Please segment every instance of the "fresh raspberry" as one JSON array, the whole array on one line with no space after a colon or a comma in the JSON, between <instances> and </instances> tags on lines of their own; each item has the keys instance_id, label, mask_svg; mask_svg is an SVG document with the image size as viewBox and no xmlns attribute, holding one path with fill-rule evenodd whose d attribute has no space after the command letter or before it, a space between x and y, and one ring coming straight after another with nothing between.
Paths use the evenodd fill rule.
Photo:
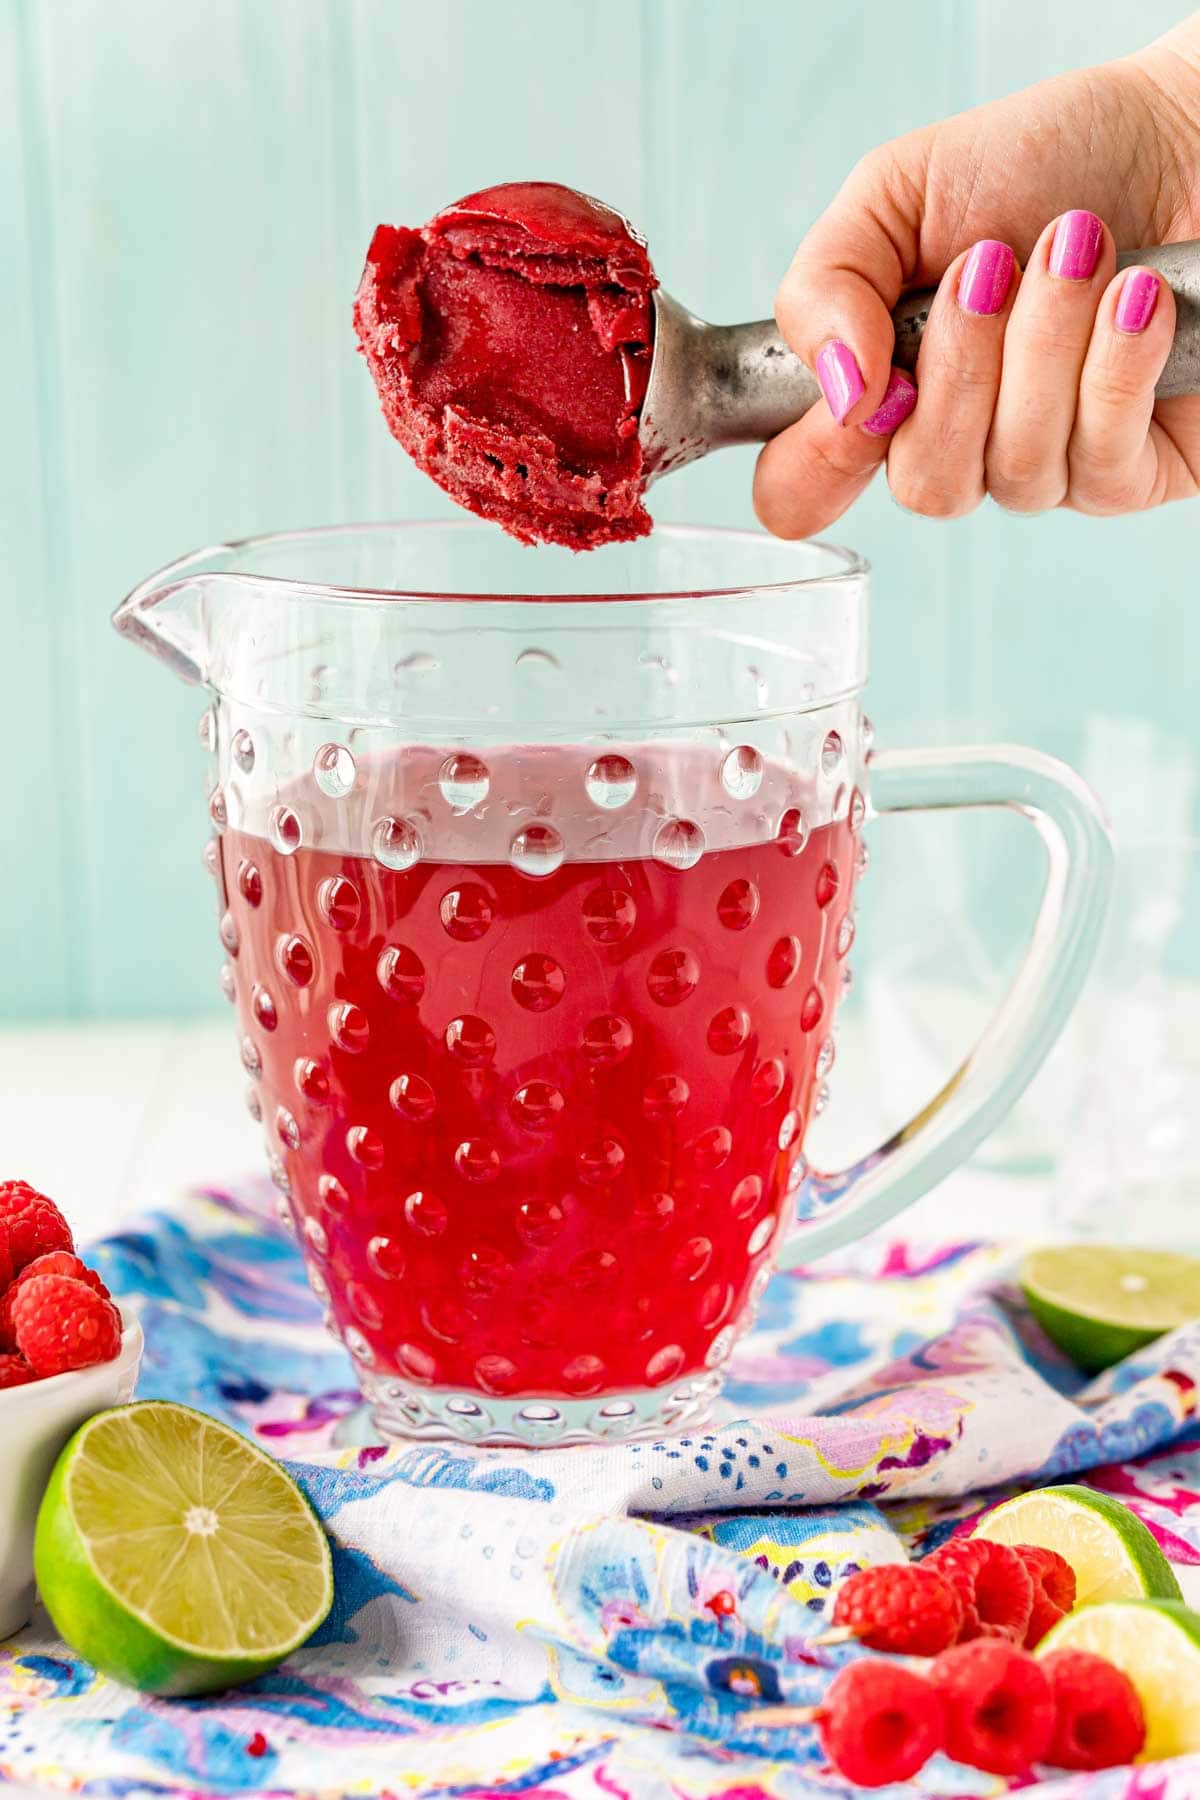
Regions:
<instances>
[{"instance_id":1,"label":"fresh raspberry","mask_svg":"<svg viewBox=\"0 0 1200 1800\"><path fill-rule=\"evenodd\" d=\"M0 1181L0 1217L9 1217L20 1211L24 1205L31 1201L42 1200L48 1198L26 1181L14 1178Z\"/></svg>"},{"instance_id":2,"label":"fresh raspberry","mask_svg":"<svg viewBox=\"0 0 1200 1800\"><path fill-rule=\"evenodd\" d=\"M0 1352L16 1350L17 1346L11 1313L13 1299L20 1286L30 1279L43 1274L66 1275L83 1282L106 1299L111 1299L110 1292L97 1272L91 1269L78 1257L69 1251L56 1250L37 1257L27 1264L13 1280L5 1292L0 1293Z\"/></svg>"},{"instance_id":3,"label":"fresh raspberry","mask_svg":"<svg viewBox=\"0 0 1200 1800\"><path fill-rule=\"evenodd\" d=\"M836 1768L851 1784L870 1788L907 1780L944 1744L945 1721L942 1699L929 1682L899 1665L864 1658L843 1668L830 1684L817 1724L824 1750Z\"/></svg>"},{"instance_id":4,"label":"fresh raspberry","mask_svg":"<svg viewBox=\"0 0 1200 1800\"><path fill-rule=\"evenodd\" d=\"M1073 1568L1059 1553L1045 1547L1021 1545L1015 1547L1031 1578L1033 1585L1033 1604L1029 1623L1024 1640L1025 1648L1033 1649L1055 1623L1074 1607L1076 1596L1076 1580Z\"/></svg>"},{"instance_id":5,"label":"fresh raspberry","mask_svg":"<svg viewBox=\"0 0 1200 1800\"><path fill-rule=\"evenodd\" d=\"M100 1275L84 1263L80 1257L67 1250L53 1250L37 1257L23 1267L15 1277L13 1285L19 1287L28 1280L41 1275L63 1275L81 1281L106 1299L111 1299L111 1295Z\"/></svg>"},{"instance_id":6,"label":"fresh raspberry","mask_svg":"<svg viewBox=\"0 0 1200 1800\"><path fill-rule=\"evenodd\" d=\"M933 1664L929 1678L946 1703L946 1753L955 1760L1003 1776L1017 1775L1045 1757L1055 1726L1055 1709L1050 1683L1041 1665L1023 1650L999 1637L984 1637L945 1651Z\"/></svg>"},{"instance_id":7,"label":"fresh raspberry","mask_svg":"<svg viewBox=\"0 0 1200 1800\"><path fill-rule=\"evenodd\" d=\"M112 1303L84 1283L68 1276L47 1273L17 1286L10 1311L19 1349L38 1376L49 1376L106 1362L118 1354L121 1335L120 1317Z\"/></svg>"},{"instance_id":8,"label":"fresh raspberry","mask_svg":"<svg viewBox=\"0 0 1200 1800\"><path fill-rule=\"evenodd\" d=\"M833 1625L848 1628L864 1644L879 1651L905 1655L934 1656L956 1641L963 1621L963 1604L956 1590L930 1567L914 1564L890 1564L862 1569L844 1581L838 1592L833 1613Z\"/></svg>"},{"instance_id":9,"label":"fresh raspberry","mask_svg":"<svg viewBox=\"0 0 1200 1800\"><path fill-rule=\"evenodd\" d=\"M35 1373L22 1356L14 1354L1 1354L0 1359L0 1389L12 1387L25 1384L36 1379Z\"/></svg>"},{"instance_id":10,"label":"fresh raspberry","mask_svg":"<svg viewBox=\"0 0 1200 1800\"><path fill-rule=\"evenodd\" d=\"M964 1618L958 1641L966 1642L979 1637L1004 1637L1017 1644L1022 1643L1029 1625L1033 1603L1033 1580L1021 1559L1011 1547L979 1538L954 1538L924 1561L955 1588L963 1602Z\"/></svg>"},{"instance_id":11,"label":"fresh raspberry","mask_svg":"<svg viewBox=\"0 0 1200 1800\"><path fill-rule=\"evenodd\" d=\"M1098 1655L1077 1649L1062 1649L1040 1659L1040 1666L1049 1680L1055 1706L1055 1728L1046 1760L1057 1767L1080 1770L1095 1770L1132 1763L1143 1748L1146 1732L1144 1716L1138 1693L1125 1673Z\"/></svg>"},{"instance_id":12,"label":"fresh raspberry","mask_svg":"<svg viewBox=\"0 0 1200 1800\"><path fill-rule=\"evenodd\" d=\"M7 1242L14 1274L18 1272L38 1256L50 1251L75 1249L72 1234L62 1214L54 1203L24 1181L0 1181L0 1220L7 1228Z\"/></svg>"}]
</instances>

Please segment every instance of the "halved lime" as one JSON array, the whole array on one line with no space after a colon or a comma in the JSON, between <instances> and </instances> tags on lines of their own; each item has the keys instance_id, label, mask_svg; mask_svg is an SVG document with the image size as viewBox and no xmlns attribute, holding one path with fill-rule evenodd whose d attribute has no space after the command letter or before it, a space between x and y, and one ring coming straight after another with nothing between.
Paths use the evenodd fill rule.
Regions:
<instances>
[{"instance_id":1,"label":"halved lime","mask_svg":"<svg viewBox=\"0 0 1200 1800\"><path fill-rule=\"evenodd\" d=\"M1071 1564L1077 1578L1076 1606L1148 1596L1176 1600L1182 1597L1177 1579L1148 1527L1128 1508L1109 1495L1078 1485L1065 1485L1032 1491L1001 1504L983 1517L971 1535L1012 1546L1029 1545L1055 1550Z\"/></svg>"},{"instance_id":2,"label":"halved lime","mask_svg":"<svg viewBox=\"0 0 1200 1800\"><path fill-rule=\"evenodd\" d=\"M1138 1692L1146 1720L1147 1738L1140 1760L1156 1761L1200 1750L1200 1617L1181 1602L1169 1600L1133 1600L1085 1607L1066 1616L1043 1638L1035 1653L1039 1658L1063 1648L1095 1652L1124 1671Z\"/></svg>"},{"instance_id":3,"label":"halved lime","mask_svg":"<svg viewBox=\"0 0 1200 1800\"><path fill-rule=\"evenodd\" d=\"M1090 1373L1100 1372L1180 1324L1200 1317L1200 1259L1171 1252L1079 1244L1036 1249L1025 1258L1018 1277L1031 1311L1052 1340L1081 1369Z\"/></svg>"},{"instance_id":4,"label":"halved lime","mask_svg":"<svg viewBox=\"0 0 1200 1800\"><path fill-rule=\"evenodd\" d=\"M77 1431L58 1458L38 1514L34 1564L42 1599L62 1637L100 1670L149 1693L180 1695L214 1691L242 1682L275 1666L313 1633L330 1610L333 1594L331 1555L323 1529L301 1491L277 1462L230 1428L188 1407L150 1400L99 1413Z\"/></svg>"}]
</instances>

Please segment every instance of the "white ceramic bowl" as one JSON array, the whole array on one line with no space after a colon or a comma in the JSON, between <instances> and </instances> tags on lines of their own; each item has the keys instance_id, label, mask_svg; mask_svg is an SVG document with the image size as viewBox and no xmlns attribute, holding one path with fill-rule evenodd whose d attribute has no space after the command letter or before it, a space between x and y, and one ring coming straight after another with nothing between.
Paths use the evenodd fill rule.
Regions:
<instances>
[{"instance_id":1,"label":"white ceramic bowl","mask_svg":"<svg viewBox=\"0 0 1200 1800\"><path fill-rule=\"evenodd\" d=\"M95 1413L132 1398L142 1353L143 1335L137 1319L123 1312L124 1327L119 1355L108 1363L0 1390L0 1640L9 1636L30 1620L34 1601L33 1542L37 1511L56 1458L71 1434Z\"/></svg>"}]
</instances>

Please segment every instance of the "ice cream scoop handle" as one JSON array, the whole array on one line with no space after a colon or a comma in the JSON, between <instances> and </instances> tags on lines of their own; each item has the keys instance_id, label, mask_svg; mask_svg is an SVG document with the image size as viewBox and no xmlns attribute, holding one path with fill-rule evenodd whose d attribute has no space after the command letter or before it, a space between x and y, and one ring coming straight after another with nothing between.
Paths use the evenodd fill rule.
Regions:
<instances>
[{"instance_id":1,"label":"ice cream scoop handle","mask_svg":"<svg viewBox=\"0 0 1200 1800\"><path fill-rule=\"evenodd\" d=\"M1200 239L1121 253L1117 257L1118 270L1141 265L1157 270L1174 292L1177 314L1174 341L1155 393L1160 400L1200 394ZM904 296L892 313L896 331L895 364L909 372L915 370L919 349L936 290L925 290Z\"/></svg>"},{"instance_id":2,"label":"ice cream scoop handle","mask_svg":"<svg viewBox=\"0 0 1200 1800\"><path fill-rule=\"evenodd\" d=\"M789 350L772 320L737 325L707 327L706 357L712 377L705 400L710 445L765 441L804 415L822 397L819 385L807 366ZM1118 267L1147 266L1157 269L1174 292L1178 317L1173 345L1156 392L1160 400L1200 394L1200 240L1120 253ZM913 372L936 290L921 290L904 295L892 313L896 329L895 364Z\"/></svg>"}]
</instances>

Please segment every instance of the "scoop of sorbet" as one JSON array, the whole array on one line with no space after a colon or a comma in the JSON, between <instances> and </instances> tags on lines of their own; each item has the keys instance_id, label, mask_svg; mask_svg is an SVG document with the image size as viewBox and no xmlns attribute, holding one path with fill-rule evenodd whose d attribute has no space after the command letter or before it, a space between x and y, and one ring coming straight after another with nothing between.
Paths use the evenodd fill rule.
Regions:
<instances>
[{"instance_id":1,"label":"scoop of sorbet","mask_svg":"<svg viewBox=\"0 0 1200 1800\"><path fill-rule=\"evenodd\" d=\"M419 466L458 502L526 542L553 542L578 550L645 535L652 527L642 499L644 482L638 420L651 364L654 275L644 241L618 212L558 183L503 184L472 195L441 211L421 231L380 224L372 239L354 308L355 326L391 431Z\"/></svg>"}]
</instances>

